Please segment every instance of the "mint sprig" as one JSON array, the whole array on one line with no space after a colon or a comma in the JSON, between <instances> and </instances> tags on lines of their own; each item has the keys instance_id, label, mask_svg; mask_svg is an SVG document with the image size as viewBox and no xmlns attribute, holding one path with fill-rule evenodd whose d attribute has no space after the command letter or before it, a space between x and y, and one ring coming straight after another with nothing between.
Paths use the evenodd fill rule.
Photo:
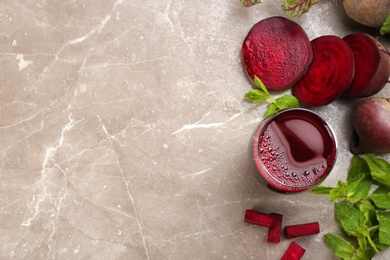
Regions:
<instances>
[{"instance_id":1,"label":"mint sprig","mask_svg":"<svg viewBox=\"0 0 390 260\"><path fill-rule=\"evenodd\" d=\"M324 237L325 244L332 249L334 254L344 260L369 260L376 254L390 247L390 163L383 159L370 155L361 156L353 155L346 182L338 181L336 187L327 187L321 186L314 188L311 192L315 194L327 194L330 201L335 202L334 207L335 216L348 236L348 240L330 233L326 234ZM352 239L356 240L354 244L348 241Z\"/></svg>"},{"instance_id":2,"label":"mint sprig","mask_svg":"<svg viewBox=\"0 0 390 260\"><path fill-rule=\"evenodd\" d=\"M282 109L299 107L299 103L297 99L293 95L289 94L285 94L275 99L270 95L266 87L262 81L256 76L254 76L254 82L258 89L254 89L248 92L243 97L250 100L256 104L267 100L270 102L267 107L267 111L265 112L264 117L267 117L274 114L278 111Z\"/></svg>"}]
</instances>

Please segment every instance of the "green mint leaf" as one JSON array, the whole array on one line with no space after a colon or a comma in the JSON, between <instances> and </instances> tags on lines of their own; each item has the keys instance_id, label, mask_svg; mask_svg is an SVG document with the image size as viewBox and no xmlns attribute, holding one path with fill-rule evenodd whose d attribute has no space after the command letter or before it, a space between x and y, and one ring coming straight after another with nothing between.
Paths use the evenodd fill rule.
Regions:
<instances>
[{"instance_id":1,"label":"green mint leaf","mask_svg":"<svg viewBox=\"0 0 390 260\"><path fill-rule=\"evenodd\" d=\"M311 190L310 189L310 193L322 195L324 194L327 195L332 191L330 190L336 189L333 187L318 186L316 187Z\"/></svg>"},{"instance_id":2,"label":"green mint leaf","mask_svg":"<svg viewBox=\"0 0 390 260\"><path fill-rule=\"evenodd\" d=\"M347 181L348 184L360 179L361 179L362 176L370 175L370 169L368 166L367 162L362 158L356 155L354 155L351 160L351 165L348 172Z\"/></svg>"},{"instance_id":3,"label":"green mint leaf","mask_svg":"<svg viewBox=\"0 0 390 260\"><path fill-rule=\"evenodd\" d=\"M354 203L367 197L369 192L370 191L372 182L371 183L371 179L368 175L368 177L363 178L350 184L348 184L347 191L347 200L352 203Z\"/></svg>"},{"instance_id":4,"label":"green mint leaf","mask_svg":"<svg viewBox=\"0 0 390 260\"><path fill-rule=\"evenodd\" d=\"M376 253L373 249L366 249L358 248L355 252L351 259L354 260L369 260L373 258Z\"/></svg>"},{"instance_id":5,"label":"green mint leaf","mask_svg":"<svg viewBox=\"0 0 390 260\"><path fill-rule=\"evenodd\" d=\"M307 12L312 5L318 2L318 0L284 0L284 2L282 5L282 7L285 12L287 16L287 17L292 18L300 17L303 13Z\"/></svg>"},{"instance_id":6,"label":"green mint leaf","mask_svg":"<svg viewBox=\"0 0 390 260\"><path fill-rule=\"evenodd\" d=\"M271 97L266 87L262 81L255 75L254 78L254 82L257 87L268 96L269 99Z\"/></svg>"},{"instance_id":7,"label":"green mint leaf","mask_svg":"<svg viewBox=\"0 0 390 260\"><path fill-rule=\"evenodd\" d=\"M370 195L370 198L378 208L383 209L390 209L390 188L385 186L381 185Z\"/></svg>"},{"instance_id":8,"label":"green mint leaf","mask_svg":"<svg viewBox=\"0 0 390 260\"><path fill-rule=\"evenodd\" d=\"M362 158L356 155L352 157L351 166L348 173L347 181L348 185L347 190L347 200L352 203L354 203L367 197L369 192L371 188L372 181L369 168L367 162Z\"/></svg>"},{"instance_id":9,"label":"green mint leaf","mask_svg":"<svg viewBox=\"0 0 390 260\"><path fill-rule=\"evenodd\" d=\"M371 245L371 249L376 253L379 253L379 251L377 247L376 246L376 245L371 238L369 233L367 233L367 236L366 236L370 245ZM364 249L366 249L365 247Z\"/></svg>"},{"instance_id":10,"label":"green mint leaf","mask_svg":"<svg viewBox=\"0 0 390 260\"><path fill-rule=\"evenodd\" d=\"M292 95L286 94L280 97L275 100L269 93L266 87L259 77L255 75L253 80L258 89L251 90L244 95L244 98L249 99L253 101L253 103L258 103L265 100L269 100L270 102L264 115L264 118L274 114L279 110L289 108L294 108L299 107L299 103L297 99Z\"/></svg>"},{"instance_id":11,"label":"green mint leaf","mask_svg":"<svg viewBox=\"0 0 390 260\"><path fill-rule=\"evenodd\" d=\"M348 235L352 235L357 237L361 235L360 231L361 227L361 223L364 222L364 216L360 211L353 207L345 203L338 202L340 203L335 203L334 207L336 218L339 220L345 231Z\"/></svg>"},{"instance_id":12,"label":"green mint leaf","mask_svg":"<svg viewBox=\"0 0 390 260\"><path fill-rule=\"evenodd\" d=\"M351 243L340 237L336 235L329 233L328 233L324 235L324 241L327 246L332 249L333 253L338 257L342 259L351 259L351 257L355 250Z\"/></svg>"},{"instance_id":13,"label":"green mint leaf","mask_svg":"<svg viewBox=\"0 0 390 260\"><path fill-rule=\"evenodd\" d=\"M367 238L368 234L367 236L363 236L357 237L357 241L358 241L359 248L365 249L367 246Z\"/></svg>"},{"instance_id":14,"label":"green mint leaf","mask_svg":"<svg viewBox=\"0 0 390 260\"><path fill-rule=\"evenodd\" d=\"M299 107L299 103L296 97L292 95L288 94L284 94L284 95L276 99L275 98L275 103L278 108L278 109L295 108Z\"/></svg>"},{"instance_id":15,"label":"green mint leaf","mask_svg":"<svg viewBox=\"0 0 390 260\"><path fill-rule=\"evenodd\" d=\"M262 0L240 0L241 4L242 4L247 7L249 7L262 2L260 1Z\"/></svg>"},{"instance_id":16,"label":"green mint leaf","mask_svg":"<svg viewBox=\"0 0 390 260\"><path fill-rule=\"evenodd\" d=\"M387 33L390 33L390 15L389 15L380 29L380 34L383 35Z\"/></svg>"},{"instance_id":17,"label":"green mint leaf","mask_svg":"<svg viewBox=\"0 0 390 260\"><path fill-rule=\"evenodd\" d=\"M277 107L274 103L270 103L267 107L267 110L265 114L264 115L265 118L274 114L277 112Z\"/></svg>"},{"instance_id":18,"label":"green mint leaf","mask_svg":"<svg viewBox=\"0 0 390 260\"><path fill-rule=\"evenodd\" d=\"M370 227L377 224L376 211L373 205L367 200L364 200L360 203L356 203L355 206L364 216L365 220L365 223L367 223L367 226Z\"/></svg>"},{"instance_id":19,"label":"green mint leaf","mask_svg":"<svg viewBox=\"0 0 390 260\"><path fill-rule=\"evenodd\" d=\"M373 250L377 253L379 253L379 251L377 248L370 235L370 232L366 224L368 220L369 219L365 219L360 225L360 228L358 228L358 233L361 235L357 236L358 243L360 248L365 250L367 247L367 240Z\"/></svg>"},{"instance_id":20,"label":"green mint leaf","mask_svg":"<svg viewBox=\"0 0 390 260\"><path fill-rule=\"evenodd\" d=\"M388 249L390 246L390 245L386 245L379 242L379 237L378 237L376 238L375 238L374 242L378 250L381 251Z\"/></svg>"},{"instance_id":21,"label":"green mint leaf","mask_svg":"<svg viewBox=\"0 0 390 260\"><path fill-rule=\"evenodd\" d=\"M331 190L329 194L329 200L332 202L337 199L340 201L346 200L345 199L346 197L347 183L340 181L338 181L337 186L337 187Z\"/></svg>"},{"instance_id":22,"label":"green mint leaf","mask_svg":"<svg viewBox=\"0 0 390 260\"><path fill-rule=\"evenodd\" d=\"M390 212L385 212L381 213L378 213L377 216L379 224L379 242L386 245L390 245Z\"/></svg>"},{"instance_id":23,"label":"green mint leaf","mask_svg":"<svg viewBox=\"0 0 390 260\"><path fill-rule=\"evenodd\" d=\"M244 98L251 100L252 102L256 104L262 101L264 101L268 99L269 97L269 95L268 95L262 91L258 89L255 89L248 92L244 95Z\"/></svg>"},{"instance_id":24,"label":"green mint leaf","mask_svg":"<svg viewBox=\"0 0 390 260\"><path fill-rule=\"evenodd\" d=\"M359 248L355 249L353 245L351 243L344 239L336 235L329 233L328 233L324 235L324 241L327 246L332 249L334 255L344 260L369 260L375 255L375 251L371 249L365 249Z\"/></svg>"},{"instance_id":25,"label":"green mint leaf","mask_svg":"<svg viewBox=\"0 0 390 260\"><path fill-rule=\"evenodd\" d=\"M364 155L364 158L368 164L369 167L371 172L372 178L376 181L387 186L388 187L390 187L390 163L383 159L372 156L374 155Z\"/></svg>"}]
</instances>

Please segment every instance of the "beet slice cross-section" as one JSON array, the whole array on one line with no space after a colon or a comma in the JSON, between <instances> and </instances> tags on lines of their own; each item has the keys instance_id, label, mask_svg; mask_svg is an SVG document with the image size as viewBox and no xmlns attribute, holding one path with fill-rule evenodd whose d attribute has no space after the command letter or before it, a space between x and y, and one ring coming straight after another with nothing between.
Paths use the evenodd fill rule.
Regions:
<instances>
[{"instance_id":1,"label":"beet slice cross-section","mask_svg":"<svg viewBox=\"0 0 390 260\"><path fill-rule=\"evenodd\" d=\"M292 86L295 82L301 78L308 68L313 56L310 41L306 33L300 25L295 22L283 17L276 16L261 20L252 27L245 39L242 46L242 59L245 70L249 78L253 81L255 75L264 83L268 90L277 91L286 89Z\"/></svg>"},{"instance_id":2,"label":"beet slice cross-section","mask_svg":"<svg viewBox=\"0 0 390 260\"><path fill-rule=\"evenodd\" d=\"M349 97L356 97L361 98L373 95L379 92L387 83L390 73L390 56L386 52L381 50L381 48L385 48L374 38L364 33L356 33L345 36L343 39L349 46L353 52L355 69L355 75L348 90L343 94Z\"/></svg>"},{"instance_id":3,"label":"beet slice cross-section","mask_svg":"<svg viewBox=\"0 0 390 260\"><path fill-rule=\"evenodd\" d=\"M292 88L293 93L300 102L306 105L313 106L320 106L328 104L342 94L349 86L354 75L354 63L352 50L350 48L340 37L332 35L325 35L314 39L311 42L313 53L313 60L307 72Z\"/></svg>"}]
</instances>

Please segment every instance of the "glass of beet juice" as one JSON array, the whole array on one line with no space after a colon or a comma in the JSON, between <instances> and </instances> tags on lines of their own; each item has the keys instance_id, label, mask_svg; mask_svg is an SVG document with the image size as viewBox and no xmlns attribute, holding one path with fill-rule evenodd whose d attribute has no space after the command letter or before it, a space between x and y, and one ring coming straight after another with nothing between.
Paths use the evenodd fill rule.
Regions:
<instances>
[{"instance_id":1,"label":"glass of beet juice","mask_svg":"<svg viewBox=\"0 0 390 260\"><path fill-rule=\"evenodd\" d=\"M328 175L331 171L335 163L337 155L337 141L333 131L329 124L320 116L316 113L307 109L299 108L280 110L278 113L263 120L256 131L253 143L253 154L256 167L262 178L270 189L283 193L295 193L311 189L320 184Z\"/></svg>"}]
</instances>

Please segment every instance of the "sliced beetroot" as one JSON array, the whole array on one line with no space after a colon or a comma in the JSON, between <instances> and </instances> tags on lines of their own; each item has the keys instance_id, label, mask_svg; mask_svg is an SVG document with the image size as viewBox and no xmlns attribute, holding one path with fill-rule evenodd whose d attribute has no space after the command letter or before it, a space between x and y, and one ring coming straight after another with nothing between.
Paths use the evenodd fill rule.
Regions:
<instances>
[{"instance_id":1,"label":"sliced beetroot","mask_svg":"<svg viewBox=\"0 0 390 260\"><path fill-rule=\"evenodd\" d=\"M306 250L300 246L300 245L295 242L292 242L289 246L285 253L281 259L282 260L298 260L302 258Z\"/></svg>"},{"instance_id":2,"label":"sliced beetroot","mask_svg":"<svg viewBox=\"0 0 390 260\"><path fill-rule=\"evenodd\" d=\"M375 38L363 33L357 33L351 34L343 38L352 50L354 58L355 75L349 87L344 94L349 97L357 97L359 98L371 96L379 92L387 83L390 73L390 56L379 48L383 48Z\"/></svg>"},{"instance_id":3,"label":"sliced beetroot","mask_svg":"<svg viewBox=\"0 0 390 260\"><path fill-rule=\"evenodd\" d=\"M271 243L278 243L280 242L282 227L282 223L283 215L275 213L271 213L270 215L274 218L274 220L271 226L268 231L267 241Z\"/></svg>"},{"instance_id":4,"label":"sliced beetroot","mask_svg":"<svg viewBox=\"0 0 390 260\"><path fill-rule=\"evenodd\" d=\"M292 86L307 70L312 58L312 50L309 38L300 25L286 18L285 17L272 17L262 20L254 25L249 32L244 41L242 47L242 56L244 68L249 78L253 81L255 74L264 83L268 90L277 91L286 89Z\"/></svg>"},{"instance_id":5,"label":"sliced beetroot","mask_svg":"<svg viewBox=\"0 0 390 260\"><path fill-rule=\"evenodd\" d=\"M256 225L261 226L267 227L271 227L274 221L274 217L272 215L256 211L252 210L246 210L245 215L245 222Z\"/></svg>"},{"instance_id":6,"label":"sliced beetroot","mask_svg":"<svg viewBox=\"0 0 390 260\"><path fill-rule=\"evenodd\" d=\"M286 232L287 234L287 238L289 238L289 239L298 237L311 235L316 234L318 234L320 231L320 227L318 222L313 222L311 223L307 223L295 225L290 225L285 227Z\"/></svg>"},{"instance_id":7,"label":"sliced beetroot","mask_svg":"<svg viewBox=\"0 0 390 260\"><path fill-rule=\"evenodd\" d=\"M302 103L311 106L318 106L325 105L331 102L343 93L349 86L354 75L354 68L353 55L351 50L344 40L339 37L332 35L324 35L326 36L321 36L311 41L313 52L313 60L306 74L294 85L292 90L297 99Z\"/></svg>"}]
</instances>

